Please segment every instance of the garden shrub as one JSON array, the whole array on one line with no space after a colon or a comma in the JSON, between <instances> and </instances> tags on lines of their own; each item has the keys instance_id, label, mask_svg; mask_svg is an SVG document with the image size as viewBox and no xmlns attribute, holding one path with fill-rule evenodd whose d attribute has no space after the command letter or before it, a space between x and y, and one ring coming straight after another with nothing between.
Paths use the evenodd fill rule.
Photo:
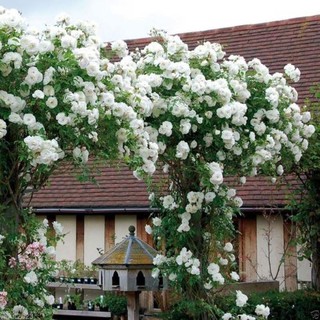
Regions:
<instances>
[{"instance_id":1,"label":"garden shrub","mask_svg":"<svg viewBox=\"0 0 320 320\"><path fill-rule=\"evenodd\" d=\"M283 292L271 291L263 293L255 293L248 295L249 297L248 303L242 308L245 313L249 314L253 314L257 304L262 303L270 308L270 315L268 319L285 320L298 320L315 319L316 315L320 316L320 293L310 290L300 290L293 292L289 292L285 291ZM233 295L223 296L219 296L216 301L218 306L223 310L230 310L234 305L234 293Z\"/></svg>"}]
</instances>

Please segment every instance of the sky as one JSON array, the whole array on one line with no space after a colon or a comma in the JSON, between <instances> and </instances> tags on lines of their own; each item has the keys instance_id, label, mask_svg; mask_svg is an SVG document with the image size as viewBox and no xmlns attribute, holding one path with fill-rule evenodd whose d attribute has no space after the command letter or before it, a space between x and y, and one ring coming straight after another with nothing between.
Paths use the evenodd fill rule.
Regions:
<instances>
[{"instance_id":1,"label":"sky","mask_svg":"<svg viewBox=\"0 0 320 320\"><path fill-rule=\"evenodd\" d=\"M0 5L6 8L14 8L20 11L27 20L29 25L39 28L53 24L57 16L62 13L67 13L73 22L81 20L88 20L96 23L99 37L104 42L122 39L123 40L147 37L152 28L162 29L172 34L198 31L281 20L305 16L320 15L320 0L296 0L292 1L284 0L206 0L160 0L156 1L150 0L22 0L0 0Z\"/></svg>"}]
</instances>

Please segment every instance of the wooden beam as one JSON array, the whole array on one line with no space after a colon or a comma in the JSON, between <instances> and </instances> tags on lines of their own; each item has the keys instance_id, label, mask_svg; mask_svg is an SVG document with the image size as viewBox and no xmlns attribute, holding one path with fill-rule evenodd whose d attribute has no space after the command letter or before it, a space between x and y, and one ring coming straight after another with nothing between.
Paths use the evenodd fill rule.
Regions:
<instances>
[{"instance_id":1,"label":"wooden beam","mask_svg":"<svg viewBox=\"0 0 320 320\"><path fill-rule=\"evenodd\" d=\"M82 261L80 262L84 262L84 216L82 215L77 215L76 218L76 259Z\"/></svg>"},{"instance_id":2,"label":"wooden beam","mask_svg":"<svg viewBox=\"0 0 320 320\"><path fill-rule=\"evenodd\" d=\"M284 220L283 224L284 246L285 257L284 264L285 290L290 291L294 291L298 289L297 272L297 255L296 246L291 242L296 236L296 229L294 224L289 221Z\"/></svg>"},{"instance_id":3,"label":"wooden beam","mask_svg":"<svg viewBox=\"0 0 320 320\"><path fill-rule=\"evenodd\" d=\"M147 216L142 214L137 214L137 231L136 233L138 238L139 238L150 245L153 246L153 241L152 236L148 234L145 230L145 228L146 224L150 223Z\"/></svg>"},{"instance_id":4,"label":"wooden beam","mask_svg":"<svg viewBox=\"0 0 320 320\"><path fill-rule=\"evenodd\" d=\"M241 281L257 281L257 226L256 217L254 216L252 217L245 217L239 219L239 233L240 231L239 240L239 270Z\"/></svg>"},{"instance_id":5,"label":"wooden beam","mask_svg":"<svg viewBox=\"0 0 320 320\"><path fill-rule=\"evenodd\" d=\"M112 248L115 244L115 215L113 214L107 214L109 215L105 215L105 249L104 247L105 252L106 252Z\"/></svg>"}]
</instances>

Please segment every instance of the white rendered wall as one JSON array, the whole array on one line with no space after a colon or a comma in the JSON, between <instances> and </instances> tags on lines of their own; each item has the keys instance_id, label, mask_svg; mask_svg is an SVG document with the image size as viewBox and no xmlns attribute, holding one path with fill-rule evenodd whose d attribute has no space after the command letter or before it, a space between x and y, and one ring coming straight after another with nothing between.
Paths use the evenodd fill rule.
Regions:
<instances>
[{"instance_id":1,"label":"white rendered wall","mask_svg":"<svg viewBox=\"0 0 320 320\"><path fill-rule=\"evenodd\" d=\"M122 241L125 237L129 235L129 233L128 229L130 225L134 225L137 230L137 220L136 215L116 215L115 218L115 244L116 244Z\"/></svg>"},{"instance_id":2,"label":"white rendered wall","mask_svg":"<svg viewBox=\"0 0 320 320\"><path fill-rule=\"evenodd\" d=\"M284 247L283 220L281 216L273 216L269 218L270 220L267 219L263 216L259 215L257 218L257 270L258 278L262 280L278 280L280 285L280 289L284 289L284 267L282 263L277 278L276 276L283 253ZM270 244L270 248L268 251L268 241Z\"/></svg>"},{"instance_id":3,"label":"white rendered wall","mask_svg":"<svg viewBox=\"0 0 320 320\"><path fill-rule=\"evenodd\" d=\"M87 265L91 265L92 261L99 257L100 255L97 248L104 250L105 240L105 220L104 216L99 216L85 216L84 219L84 263Z\"/></svg>"},{"instance_id":4,"label":"white rendered wall","mask_svg":"<svg viewBox=\"0 0 320 320\"><path fill-rule=\"evenodd\" d=\"M72 260L75 261L76 259L76 216L74 215L66 215L60 216L61 215L57 216L56 221L62 224L63 228L63 233L66 234L63 243L61 240L58 244L56 250L56 257L57 261L60 261L64 259L68 260Z\"/></svg>"},{"instance_id":5,"label":"white rendered wall","mask_svg":"<svg viewBox=\"0 0 320 320\"><path fill-rule=\"evenodd\" d=\"M36 215L36 218L42 223L45 218L46 220L46 215Z\"/></svg>"},{"instance_id":6,"label":"white rendered wall","mask_svg":"<svg viewBox=\"0 0 320 320\"><path fill-rule=\"evenodd\" d=\"M302 281L303 282L311 282L311 270L312 266L311 262L306 259L303 259L301 262L298 258L297 265L298 270L297 275L298 279L298 283ZM300 247L297 247L298 251L299 251Z\"/></svg>"}]
</instances>

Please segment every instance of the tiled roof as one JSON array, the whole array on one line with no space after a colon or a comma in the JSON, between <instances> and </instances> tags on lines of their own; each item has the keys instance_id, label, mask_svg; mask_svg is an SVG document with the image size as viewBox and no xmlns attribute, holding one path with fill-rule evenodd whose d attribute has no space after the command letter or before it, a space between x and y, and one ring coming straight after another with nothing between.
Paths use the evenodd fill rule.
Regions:
<instances>
[{"instance_id":1,"label":"tiled roof","mask_svg":"<svg viewBox=\"0 0 320 320\"><path fill-rule=\"evenodd\" d=\"M241 55L248 61L253 58L259 58L269 69L271 73L278 72L283 72L283 67L290 62L301 70L301 79L295 86L299 94L300 102L309 96L309 89L311 85L320 82L320 48L320 15L305 17L279 21L257 24L238 26L226 28L178 34L191 50L200 43L206 41L219 43L223 46L226 56L232 55ZM142 48L152 40L151 38L141 38L126 41L131 51L137 48Z\"/></svg>"},{"instance_id":2,"label":"tiled roof","mask_svg":"<svg viewBox=\"0 0 320 320\"><path fill-rule=\"evenodd\" d=\"M243 210L253 209L260 208L258 209L267 208L272 209L278 207L285 207L291 200L298 200L299 193L295 192L301 187L301 184L295 176L292 175L284 177L279 177L275 183L272 182L270 177L248 177L246 183L242 185L235 183L235 179L226 178L225 181L230 187L234 187L237 191L237 195L241 197L244 203L243 206Z\"/></svg>"},{"instance_id":3,"label":"tiled roof","mask_svg":"<svg viewBox=\"0 0 320 320\"><path fill-rule=\"evenodd\" d=\"M32 207L37 208L102 208L106 207L111 208L149 208L149 203L147 189L145 183L136 179L133 175L131 170L122 163L118 163L117 165L109 166L107 164L99 165L97 175L95 175L96 183L88 182L80 182L75 173L72 169L72 165L65 165L58 171L51 176L48 186L35 193L34 194L31 203Z\"/></svg>"},{"instance_id":4,"label":"tiled roof","mask_svg":"<svg viewBox=\"0 0 320 320\"><path fill-rule=\"evenodd\" d=\"M299 94L299 102L302 103L306 98L310 98L309 89L312 84L320 83L320 15L260 24L240 26L199 32L193 32L180 34L181 39L189 45L190 50L200 42L204 41L217 42L222 44L227 55L234 54L244 56L247 61L255 57L259 58L262 62L268 66L271 72L283 72L283 67L288 63L292 63L301 70L301 80L295 87ZM101 175L96 178L98 185L78 182L69 170L62 170L51 177L49 186L35 194L31 203L34 208L147 208L149 204L145 183L135 179L129 169L120 164L119 168L105 166L101 168ZM238 188L238 194L243 197L245 207L260 207L278 205L283 205L291 192L284 182L279 189L267 179L261 178L249 178L247 184ZM143 47L153 39L147 38L127 40L130 49L133 50L137 47Z\"/></svg>"},{"instance_id":5,"label":"tiled roof","mask_svg":"<svg viewBox=\"0 0 320 320\"><path fill-rule=\"evenodd\" d=\"M112 166L105 164L98 166L99 172L96 176L96 184L89 182L80 182L74 173L71 165L66 165L60 170L51 176L48 186L35 193L31 201L31 207L39 209L54 209L55 212L61 211L61 213L82 212L90 213L91 210L102 213L113 212L136 212L147 211L150 205L148 198L147 188L145 183L136 179L129 168L120 162L116 165ZM249 177L246 184L241 185L233 178L225 178L226 183L231 187L236 188L238 194L242 199L244 203L243 207L252 209L265 207L272 208L278 206L284 206L293 195L293 190L297 190L298 182L292 175L284 179L280 179L275 184L271 182L271 179L266 177ZM158 182L160 178L159 172L155 176Z\"/></svg>"}]
</instances>

